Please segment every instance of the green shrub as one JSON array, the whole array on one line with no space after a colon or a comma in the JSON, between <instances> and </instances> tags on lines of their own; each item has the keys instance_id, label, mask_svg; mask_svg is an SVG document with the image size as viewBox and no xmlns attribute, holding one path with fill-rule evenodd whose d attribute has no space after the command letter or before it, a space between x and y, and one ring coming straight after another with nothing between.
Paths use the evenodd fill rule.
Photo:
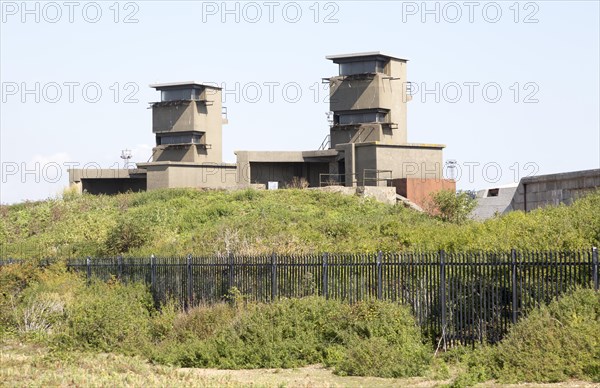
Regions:
<instances>
[{"instance_id":1,"label":"green shrub","mask_svg":"<svg viewBox=\"0 0 600 388\"><path fill-rule=\"evenodd\" d=\"M491 379L496 379L501 383L535 382L544 383L567 381L571 379L589 380L600 383L600 293L589 289L580 289L534 311L511 328L505 338L496 346L485 346L474 351L463 352L454 360L465 369L454 382L453 386L459 387L468 386Z\"/></svg>"},{"instance_id":2,"label":"green shrub","mask_svg":"<svg viewBox=\"0 0 600 388\"><path fill-rule=\"evenodd\" d=\"M236 309L237 315L229 324L219 330L204 343L214 350L208 357L206 366L229 368L288 368L323 362L319 328L324 326L332 312L341 307L338 302L328 302L319 298L283 300L272 304L249 304L245 307Z\"/></svg>"},{"instance_id":3,"label":"green shrub","mask_svg":"<svg viewBox=\"0 0 600 388\"><path fill-rule=\"evenodd\" d=\"M171 336L175 329L175 321L178 316L178 303L171 299L162 305L160 309L152 312L149 324L149 334L151 343L157 343L166 339Z\"/></svg>"},{"instance_id":4,"label":"green shrub","mask_svg":"<svg viewBox=\"0 0 600 388\"><path fill-rule=\"evenodd\" d=\"M116 224L109 232L105 244L104 254L114 255L126 253L134 249L142 247L149 240L149 225L139 221L130 216L119 217Z\"/></svg>"},{"instance_id":5,"label":"green shrub","mask_svg":"<svg viewBox=\"0 0 600 388\"><path fill-rule=\"evenodd\" d=\"M68 272L64 263L58 262L47 267L41 267L33 260L18 264L0 266L0 332L47 334L51 333L63 320L65 306L72 300L73 294L83 283L78 275Z\"/></svg>"},{"instance_id":6,"label":"green shrub","mask_svg":"<svg viewBox=\"0 0 600 388\"><path fill-rule=\"evenodd\" d=\"M17 327L20 333L33 333L44 336L60 330L65 317L65 311L68 305L73 302L76 293L84 287L84 280L77 274L67 271L64 264L59 263L46 268L39 268L37 279L29 283L27 287L20 293L20 302L14 309L14 313L17 319Z\"/></svg>"},{"instance_id":7,"label":"green shrub","mask_svg":"<svg viewBox=\"0 0 600 388\"><path fill-rule=\"evenodd\" d=\"M326 329L326 338L330 341L343 345L345 349L344 357L336 361L326 359L327 364L335 367L337 373L347 375L390 377L405 377L422 375L427 369L431 359L431 350L423 344L420 329L416 326L414 318L409 308L388 302L371 301L354 304L348 307L349 311L344 314L332 318L331 328Z\"/></svg>"},{"instance_id":8,"label":"green shrub","mask_svg":"<svg viewBox=\"0 0 600 388\"><path fill-rule=\"evenodd\" d=\"M192 338L203 340L207 339L214 335L219 329L230 324L236 314L236 310L225 304L217 304L210 306L203 306L197 307L184 314L179 314L174 321L174 330L177 335L178 340L183 341Z\"/></svg>"},{"instance_id":9,"label":"green shrub","mask_svg":"<svg viewBox=\"0 0 600 388\"><path fill-rule=\"evenodd\" d=\"M416 376L424 373L429 364L431 351L422 343L420 333L408 308L389 302L364 302L353 305L317 297L309 297L300 299L285 299L272 304L221 305L197 308L175 320L174 333L155 347L149 357L157 362L189 367L213 367L230 369L251 368L288 368L323 363L335 369L337 373L344 375L363 375L389 377Z\"/></svg>"},{"instance_id":10,"label":"green shrub","mask_svg":"<svg viewBox=\"0 0 600 388\"><path fill-rule=\"evenodd\" d=\"M65 332L57 338L58 343L68 347L80 348L106 352L117 351L128 353L136 353L147 343L150 337L150 315L153 309L153 301L150 294L145 286L141 284L134 284L124 285L117 282L106 283L94 280L89 286L81 289L75 296L72 303L66 309Z\"/></svg>"},{"instance_id":11,"label":"green shrub","mask_svg":"<svg viewBox=\"0 0 600 388\"><path fill-rule=\"evenodd\" d=\"M476 206L476 202L468 192L456 192L449 190L441 190L432 194L431 194L428 206L431 213L437 215L441 220L456 223L462 223L466 221L469 215Z\"/></svg>"},{"instance_id":12,"label":"green shrub","mask_svg":"<svg viewBox=\"0 0 600 388\"><path fill-rule=\"evenodd\" d=\"M491 363L492 373L502 382L557 382L575 378L600 382L600 293L587 289L581 289L531 313L512 328L507 336L495 349Z\"/></svg>"}]
</instances>

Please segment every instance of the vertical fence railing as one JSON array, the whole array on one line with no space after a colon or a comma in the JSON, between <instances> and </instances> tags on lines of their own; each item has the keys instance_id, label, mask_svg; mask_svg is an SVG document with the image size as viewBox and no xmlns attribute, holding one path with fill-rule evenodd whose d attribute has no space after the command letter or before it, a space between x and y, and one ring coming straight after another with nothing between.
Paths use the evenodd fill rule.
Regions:
<instances>
[{"instance_id":1,"label":"vertical fence railing","mask_svg":"<svg viewBox=\"0 0 600 388\"><path fill-rule=\"evenodd\" d=\"M322 258L322 296L323 296L327 299L329 299L329 292L328 271L328 257L329 257L328 253L323 253Z\"/></svg>"},{"instance_id":2,"label":"vertical fence railing","mask_svg":"<svg viewBox=\"0 0 600 388\"><path fill-rule=\"evenodd\" d=\"M377 271L377 299L380 300L382 299L383 290L383 286L382 265L382 256L383 256L381 251L379 251L377 255L377 261L376 265Z\"/></svg>"},{"instance_id":3,"label":"vertical fence railing","mask_svg":"<svg viewBox=\"0 0 600 388\"><path fill-rule=\"evenodd\" d=\"M278 297L278 289L277 268L277 256L274 252L271 256L271 301L276 301Z\"/></svg>"},{"instance_id":4,"label":"vertical fence railing","mask_svg":"<svg viewBox=\"0 0 600 388\"><path fill-rule=\"evenodd\" d=\"M594 289L598 291L600 287L599 282L599 273L598 275L599 269L598 249L597 247L593 247L592 252L592 280L594 287Z\"/></svg>"},{"instance_id":5,"label":"vertical fence railing","mask_svg":"<svg viewBox=\"0 0 600 388\"><path fill-rule=\"evenodd\" d=\"M517 323L518 315L518 296L517 291L518 293L517 270L517 254L515 249L511 249L511 258L512 290L512 323L515 324Z\"/></svg>"},{"instance_id":6,"label":"vertical fence railing","mask_svg":"<svg viewBox=\"0 0 600 388\"><path fill-rule=\"evenodd\" d=\"M447 328L447 321L446 310L447 306L446 299L446 283L447 285L445 269L446 271L445 257L445 253L442 249L439 253L439 277L440 275L439 286L440 299L441 321L440 323L441 327L441 333L439 333L442 342L444 346L444 350L446 350L447 338L446 340Z\"/></svg>"},{"instance_id":7,"label":"vertical fence railing","mask_svg":"<svg viewBox=\"0 0 600 388\"><path fill-rule=\"evenodd\" d=\"M528 251L456 253L446 252L351 254L288 255L238 256L232 253L222 256L202 257L158 258L153 255L144 259L123 257L70 259L67 265L72 269L84 273L88 284L95 277L105 281L113 277L125 282L147 282L157 305L173 299L186 309L202 304L216 303L225 300L227 294L234 286L249 300L263 302L314 295L351 302L373 299L393 301L407 304L411 307L417 322L429 336L444 344L484 342L497 342L511 326L533 309L551 301L563 293L578 286L599 289L599 271L598 248L592 250L572 252L546 252ZM10 265L18 260L0 260L0 265Z\"/></svg>"}]
</instances>

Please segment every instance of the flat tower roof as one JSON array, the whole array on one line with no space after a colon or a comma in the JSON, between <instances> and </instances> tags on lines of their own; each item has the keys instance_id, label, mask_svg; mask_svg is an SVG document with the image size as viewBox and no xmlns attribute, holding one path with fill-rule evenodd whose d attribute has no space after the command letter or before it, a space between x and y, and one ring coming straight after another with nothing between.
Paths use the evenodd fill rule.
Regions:
<instances>
[{"instance_id":1,"label":"flat tower roof","mask_svg":"<svg viewBox=\"0 0 600 388\"><path fill-rule=\"evenodd\" d=\"M374 51L372 52L364 52L334 55L326 56L326 59L331 60L335 63L352 61L356 60L360 58L377 57L384 59L393 59L403 61L407 63L408 59L401 58L385 54L378 51Z\"/></svg>"},{"instance_id":2,"label":"flat tower roof","mask_svg":"<svg viewBox=\"0 0 600 388\"><path fill-rule=\"evenodd\" d=\"M219 86L209 85L194 81L183 81L181 82L159 83L154 84L150 84L149 87L154 88L158 90L169 89L174 89L183 87L204 88L221 89Z\"/></svg>"}]
</instances>

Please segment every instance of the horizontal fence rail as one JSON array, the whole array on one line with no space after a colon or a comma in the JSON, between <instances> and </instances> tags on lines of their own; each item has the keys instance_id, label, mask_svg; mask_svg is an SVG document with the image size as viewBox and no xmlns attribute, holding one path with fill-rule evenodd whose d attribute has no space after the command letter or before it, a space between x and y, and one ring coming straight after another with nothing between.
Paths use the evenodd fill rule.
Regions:
<instances>
[{"instance_id":1,"label":"horizontal fence rail","mask_svg":"<svg viewBox=\"0 0 600 388\"><path fill-rule=\"evenodd\" d=\"M324 254L243 256L244 255L130 258L126 257L69 259L67 264L70 269L85 273L88 280L95 278L106 280L117 278L124 282L142 282L147 283L157 304L172 299L187 309L197 305L217 303L226 300L228 293L235 289L248 301L269 302L282 298L294 298L315 295L350 302L378 299L399 302L409 305L427 337L445 346L481 342L495 343L503 337L509 326L533 309L547 303L575 287L599 287L598 270L598 250L594 248L587 251L534 252L526 251L461 253L434 252L424 253ZM9 263L5 260L0 265Z\"/></svg>"}]
</instances>

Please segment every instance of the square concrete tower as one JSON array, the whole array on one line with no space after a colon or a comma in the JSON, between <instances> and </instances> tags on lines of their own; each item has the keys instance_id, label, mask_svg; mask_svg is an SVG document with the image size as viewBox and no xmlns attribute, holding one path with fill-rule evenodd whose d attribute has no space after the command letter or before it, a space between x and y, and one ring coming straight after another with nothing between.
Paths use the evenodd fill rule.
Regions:
<instances>
[{"instance_id":1,"label":"square concrete tower","mask_svg":"<svg viewBox=\"0 0 600 388\"><path fill-rule=\"evenodd\" d=\"M152 130L156 137L156 146L153 150L152 162L161 162L222 163L222 126L224 122L221 94L220 88L191 81L174 83L154 84L149 86L161 92L161 100L151 104L152 112Z\"/></svg>"},{"instance_id":2,"label":"square concrete tower","mask_svg":"<svg viewBox=\"0 0 600 388\"><path fill-rule=\"evenodd\" d=\"M333 113L333 123L330 130L330 147L335 148L337 144L371 142L375 141L385 144L403 144L407 142L406 103L410 98L407 92L406 65L408 60L383 54L379 52L367 52L342 55L326 56L326 58L339 65L339 74L328 79L330 84L330 109Z\"/></svg>"}]
</instances>

